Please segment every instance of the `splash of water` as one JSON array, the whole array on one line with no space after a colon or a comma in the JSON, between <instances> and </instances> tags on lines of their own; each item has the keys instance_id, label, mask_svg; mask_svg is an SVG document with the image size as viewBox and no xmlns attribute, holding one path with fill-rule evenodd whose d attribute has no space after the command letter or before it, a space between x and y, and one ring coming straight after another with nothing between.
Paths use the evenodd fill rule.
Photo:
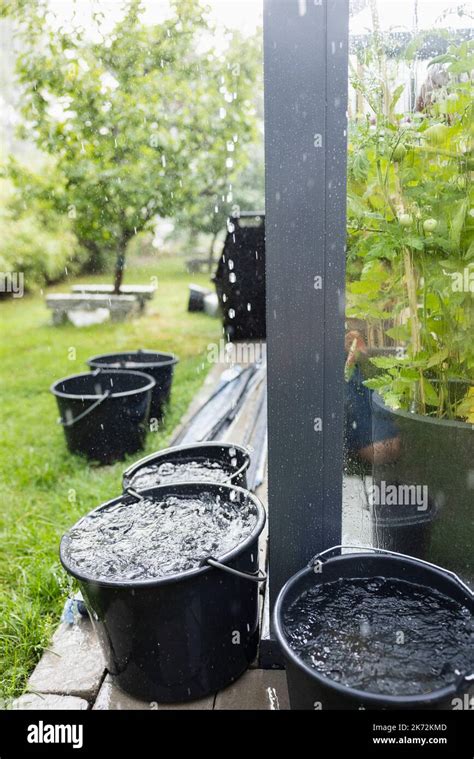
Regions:
<instances>
[{"instance_id":1,"label":"splash of water","mask_svg":"<svg viewBox=\"0 0 474 759\"><path fill-rule=\"evenodd\" d=\"M236 547L250 534L256 523L257 518L251 502L224 500L219 495L203 492L197 497L178 495L169 495L160 500L143 499L132 503L119 503L88 515L82 519L69 531L65 557L70 566L77 571L100 580L134 580L154 579L199 567L206 557L218 558Z\"/></svg>"},{"instance_id":2,"label":"splash of water","mask_svg":"<svg viewBox=\"0 0 474 759\"><path fill-rule=\"evenodd\" d=\"M228 480L231 472L220 462L206 459L177 462L167 461L141 468L133 477L130 483L131 487L138 489L150 488L159 484L170 484L180 482L209 482L222 483Z\"/></svg>"}]
</instances>

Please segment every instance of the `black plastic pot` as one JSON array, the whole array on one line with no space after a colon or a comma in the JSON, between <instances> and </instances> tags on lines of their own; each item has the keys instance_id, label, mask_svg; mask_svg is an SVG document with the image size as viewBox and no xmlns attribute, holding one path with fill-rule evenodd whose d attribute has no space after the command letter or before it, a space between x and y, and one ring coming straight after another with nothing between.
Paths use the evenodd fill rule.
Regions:
<instances>
[{"instance_id":1,"label":"black plastic pot","mask_svg":"<svg viewBox=\"0 0 474 759\"><path fill-rule=\"evenodd\" d=\"M380 424L387 420L397 430L400 441L400 455L397 460L390 463L375 463L373 469L374 480L407 484L426 485L436 518L428 528L431 533L429 549L424 557L469 576L474 575L474 565L472 547L474 543L474 522L473 517L474 495L474 426L460 421L441 419L388 408L376 393L372 395L372 406L374 422ZM397 549L404 553L413 553L407 548L400 544ZM381 547L391 547L383 543L377 543ZM465 384L462 395L470 385Z\"/></svg>"},{"instance_id":2,"label":"black plastic pot","mask_svg":"<svg viewBox=\"0 0 474 759\"><path fill-rule=\"evenodd\" d=\"M229 443L205 443L177 446L154 453L140 460L129 467L123 474L123 485L124 491L129 487L140 490L140 484L134 481L141 470L152 465L160 465L165 462L182 463L189 461L209 460L217 462L228 470L228 477L225 483L247 488L246 472L250 464L250 457L247 451L240 446ZM152 486L161 484L158 479Z\"/></svg>"},{"instance_id":3,"label":"black plastic pot","mask_svg":"<svg viewBox=\"0 0 474 759\"><path fill-rule=\"evenodd\" d=\"M204 312L204 305L205 297L212 292L208 289L198 285L190 284L189 289L188 312Z\"/></svg>"},{"instance_id":4,"label":"black plastic pot","mask_svg":"<svg viewBox=\"0 0 474 759\"><path fill-rule=\"evenodd\" d=\"M107 370L75 375L58 380L50 388L56 398L68 448L73 453L78 453L101 463L111 463L123 459L125 455L137 452L143 448L146 436L152 391L156 381L145 373L130 371Z\"/></svg>"},{"instance_id":5,"label":"black plastic pot","mask_svg":"<svg viewBox=\"0 0 474 759\"><path fill-rule=\"evenodd\" d=\"M474 596L466 586L453 574L441 568L413 558L387 553L352 553L324 559L323 555L336 549L330 549L314 558L324 562L317 573L313 563L292 577L281 590L275 606L274 617L275 634L284 654L291 709L299 710L330 709L415 709L453 709L453 699L469 691L470 682L461 676L459 682L428 694L409 696L391 696L366 692L351 688L330 679L307 664L290 648L285 631L284 616L291 604L307 590L316 585L344 578L368 578L383 577L403 580L437 591L462 604L474 613Z\"/></svg>"},{"instance_id":6,"label":"black plastic pot","mask_svg":"<svg viewBox=\"0 0 474 759\"><path fill-rule=\"evenodd\" d=\"M60 553L63 565L68 572L77 578L105 655L108 669L117 685L130 694L144 700L171 703L202 698L228 685L242 674L256 656L258 640L258 539L265 522L265 511L257 498L244 489L207 483L163 486L142 491L144 498L160 498L169 494L197 495L201 492L213 492L227 499L232 491L256 510L257 522L251 535L227 554L217 557L223 568L209 565L156 580L105 582L77 573L65 560L68 536L62 537ZM132 496L121 496L98 507L103 509L122 502L130 503L137 499ZM235 570L247 574L243 576L232 574Z\"/></svg>"},{"instance_id":7,"label":"black plastic pot","mask_svg":"<svg viewBox=\"0 0 474 759\"><path fill-rule=\"evenodd\" d=\"M93 369L102 368L135 370L147 373L156 381L152 394L150 413L150 418L161 419L164 413L165 405L169 402L173 377L174 368L179 359L174 354L144 350L127 352L96 355L87 361L88 366Z\"/></svg>"},{"instance_id":8,"label":"black plastic pot","mask_svg":"<svg viewBox=\"0 0 474 759\"><path fill-rule=\"evenodd\" d=\"M371 510L372 534L372 544L377 547L423 559L429 555L433 522L436 517L436 510L434 504L430 502L426 511L418 511L416 507L406 506L395 507L374 505Z\"/></svg>"}]
</instances>

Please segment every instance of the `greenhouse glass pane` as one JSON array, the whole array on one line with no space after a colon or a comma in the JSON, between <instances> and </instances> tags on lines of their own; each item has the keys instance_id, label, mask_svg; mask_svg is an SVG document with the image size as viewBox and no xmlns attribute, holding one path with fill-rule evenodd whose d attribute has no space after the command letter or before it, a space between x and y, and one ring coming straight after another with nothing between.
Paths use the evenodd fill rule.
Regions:
<instances>
[{"instance_id":1,"label":"greenhouse glass pane","mask_svg":"<svg viewBox=\"0 0 474 759\"><path fill-rule=\"evenodd\" d=\"M346 291L346 455L343 530L344 542L360 542L416 556L456 571L469 580L473 580L474 498L474 219L472 207L472 15L455 2L353 0L350 19L347 278Z\"/></svg>"}]
</instances>

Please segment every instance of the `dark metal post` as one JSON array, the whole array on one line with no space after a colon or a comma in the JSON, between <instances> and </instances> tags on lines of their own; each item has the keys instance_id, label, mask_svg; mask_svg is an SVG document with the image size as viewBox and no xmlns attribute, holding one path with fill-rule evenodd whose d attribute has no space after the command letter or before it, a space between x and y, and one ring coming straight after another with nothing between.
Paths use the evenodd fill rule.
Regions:
<instances>
[{"instance_id":1,"label":"dark metal post","mask_svg":"<svg viewBox=\"0 0 474 759\"><path fill-rule=\"evenodd\" d=\"M266 266L268 374L270 584L272 602L284 582L321 549L340 542L341 530L344 360L344 294L348 45L348 0L264 0L264 28L266 192Z\"/></svg>"}]
</instances>

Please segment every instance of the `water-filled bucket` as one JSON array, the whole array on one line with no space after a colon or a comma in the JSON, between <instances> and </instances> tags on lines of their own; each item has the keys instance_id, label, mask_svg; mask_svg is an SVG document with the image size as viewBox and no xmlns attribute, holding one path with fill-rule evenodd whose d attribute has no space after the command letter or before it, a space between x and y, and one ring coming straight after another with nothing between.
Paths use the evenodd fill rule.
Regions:
<instances>
[{"instance_id":1,"label":"water-filled bucket","mask_svg":"<svg viewBox=\"0 0 474 759\"><path fill-rule=\"evenodd\" d=\"M58 380L52 385L51 390L56 398L68 448L73 453L82 454L101 463L111 463L123 459L125 455L137 452L143 448L146 436L152 391L156 381L145 373L130 371L107 370L75 375Z\"/></svg>"},{"instance_id":2,"label":"water-filled bucket","mask_svg":"<svg viewBox=\"0 0 474 759\"><path fill-rule=\"evenodd\" d=\"M388 578L403 581L434 590L474 611L474 597L470 590L452 573L423 561L388 552L362 553L353 553L325 558L324 554L330 553L336 549L329 549L315 558L311 565L294 575L281 590L276 603L274 613L275 634L284 654L291 709L299 710L330 709L454 709L454 698L462 698L472 684L472 672L470 681L460 674L458 681L432 692L415 695L388 695L370 692L349 687L328 677L306 662L290 647L288 635L285 625L285 616L293 603L306 591L315 586L341 579L368 578Z\"/></svg>"},{"instance_id":3,"label":"water-filled bucket","mask_svg":"<svg viewBox=\"0 0 474 759\"><path fill-rule=\"evenodd\" d=\"M202 498L204 493L235 501L237 508L248 507L256 519L251 533L232 550L221 556L210 557L195 568L155 579L103 581L90 572L78 571L70 557L70 532L62 538L60 552L62 563L66 570L78 580L105 655L108 669L117 685L135 697L160 702L182 702L204 697L224 687L239 677L256 656L258 640L258 582L265 577L258 574L258 539L265 522L265 511L258 499L242 488L206 483L181 484L147 489L136 495L124 495L102 505L92 513L122 504L137 504L139 498L162 500L168 496Z\"/></svg>"},{"instance_id":4,"label":"water-filled bucket","mask_svg":"<svg viewBox=\"0 0 474 759\"><path fill-rule=\"evenodd\" d=\"M246 473L250 463L250 457L245 448L231 443L205 443L177 446L159 451L139 460L129 467L123 474L123 488L132 487L137 490L153 487L162 484L169 484L172 476L174 482L179 480L184 481L217 481L212 479L213 470L209 468L207 473L203 468L192 468L193 463L198 466L203 463L215 465L218 474L223 477L219 481L223 483L232 484L242 487L247 487ZM162 464L168 464L170 471L168 476L157 471Z\"/></svg>"},{"instance_id":5,"label":"water-filled bucket","mask_svg":"<svg viewBox=\"0 0 474 759\"><path fill-rule=\"evenodd\" d=\"M124 369L144 372L153 377L156 383L152 393L152 398L150 412L150 418L161 419L165 409L165 405L169 402L173 377L174 367L178 363L178 359L173 353L155 352L147 350L138 350L121 353L114 353L98 355L88 359L87 363L90 368L95 369L99 368Z\"/></svg>"}]
</instances>

